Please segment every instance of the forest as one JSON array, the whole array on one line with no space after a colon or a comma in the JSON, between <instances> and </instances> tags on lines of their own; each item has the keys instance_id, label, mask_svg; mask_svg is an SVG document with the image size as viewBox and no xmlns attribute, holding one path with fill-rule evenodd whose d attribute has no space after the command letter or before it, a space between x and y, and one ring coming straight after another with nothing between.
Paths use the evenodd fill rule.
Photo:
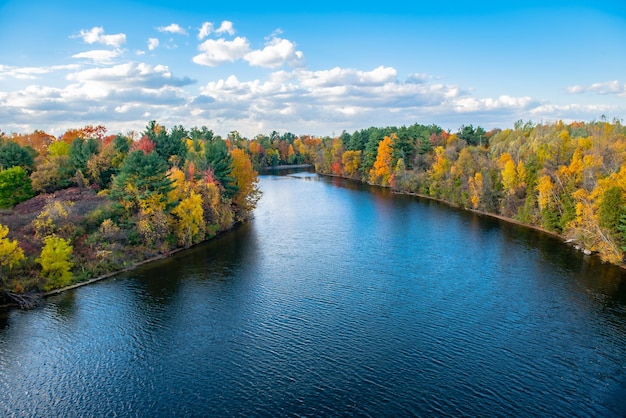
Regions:
<instances>
[{"instance_id":1,"label":"forest","mask_svg":"<svg viewBox=\"0 0 626 418\"><path fill-rule=\"evenodd\" d=\"M331 138L295 137L291 134L283 135L258 136L247 143L247 151L254 166L258 168L280 164L307 163L313 164L318 173L339 176L392 189L397 192L415 194L443 201L451 205L503 217L557 234L588 254L596 253L605 261L617 264L623 264L626 246L626 129L617 118L610 123L603 118L599 121L566 123L561 122L536 124L517 120L512 129L485 131L482 127L463 126L454 134L435 125L419 125L365 129Z\"/></svg>"},{"instance_id":2,"label":"forest","mask_svg":"<svg viewBox=\"0 0 626 418\"><path fill-rule=\"evenodd\" d=\"M58 138L39 131L28 134L1 134L0 139L0 277L1 305L13 301L28 305L25 295L46 292L131 267L145 260L165 255L208 239L249 218L260 196L257 174L245 152L221 138L205 127L186 129L180 125L169 129L152 120L142 134L108 135L104 126L90 126L79 129L71 129Z\"/></svg>"},{"instance_id":3,"label":"forest","mask_svg":"<svg viewBox=\"0 0 626 418\"><path fill-rule=\"evenodd\" d=\"M102 125L69 130L57 138L42 131L25 134L0 134L0 285L5 301L33 291L45 292L130 267L139 262L206 240L250 217L260 197L257 170L284 165L309 164L320 174L339 176L405 193L441 200L450 205L502 217L559 235L586 253L595 253L608 262L623 265L626 247L626 129L619 120L602 121L538 123L519 121L510 129L485 131L482 127L462 126L454 134L435 125L372 127L333 137L273 133L248 139L233 130L224 139L207 128L165 127L152 120L141 133L109 135Z\"/></svg>"}]
</instances>

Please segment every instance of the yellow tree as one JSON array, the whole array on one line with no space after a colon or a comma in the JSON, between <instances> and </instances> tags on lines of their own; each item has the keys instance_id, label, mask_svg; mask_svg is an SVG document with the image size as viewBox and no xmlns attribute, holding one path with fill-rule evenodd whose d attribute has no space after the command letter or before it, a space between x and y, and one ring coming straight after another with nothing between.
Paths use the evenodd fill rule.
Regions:
<instances>
[{"instance_id":1,"label":"yellow tree","mask_svg":"<svg viewBox=\"0 0 626 418\"><path fill-rule=\"evenodd\" d=\"M393 138L389 136L385 136L378 146L377 155L373 167L370 171L370 182L385 187L389 186L389 182L392 172L392 164L393 160L392 153Z\"/></svg>"},{"instance_id":2,"label":"yellow tree","mask_svg":"<svg viewBox=\"0 0 626 418\"><path fill-rule=\"evenodd\" d=\"M42 276L46 278L47 282L44 286L44 290L48 291L52 289L64 287L70 284L72 279L72 274L71 269L73 264L70 260L73 249L68 240L53 235L45 238L43 248L40 257L36 260L42 267Z\"/></svg>"},{"instance_id":3,"label":"yellow tree","mask_svg":"<svg viewBox=\"0 0 626 418\"><path fill-rule=\"evenodd\" d=\"M0 224L0 269L8 268L11 269L25 258L23 250L19 246L17 240L10 240L7 236L10 228ZM1 276L0 280L4 278Z\"/></svg>"},{"instance_id":4,"label":"yellow tree","mask_svg":"<svg viewBox=\"0 0 626 418\"><path fill-rule=\"evenodd\" d=\"M205 227L202 204L202 196L192 190L188 197L184 198L172 212L177 217L176 230L176 235L180 244L187 247L196 242L201 241L204 237L204 231Z\"/></svg>"},{"instance_id":5,"label":"yellow tree","mask_svg":"<svg viewBox=\"0 0 626 418\"><path fill-rule=\"evenodd\" d=\"M260 192L258 188L258 174L253 168L250 160L243 150L236 148L231 151L232 161L231 165L232 169L231 174L235 179L239 191L232 197L233 203L237 206L239 219L244 219L250 214L255 207L260 197Z\"/></svg>"},{"instance_id":6,"label":"yellow tree","mask_svg":"<svg viewBox=\"0 0 626 418\"><path fill-rule=\"evenodd\" d=\"M483 193L483 176L481 172L476 172L474 176L470 176L468 179L468 184L470 192L470 200L474 209L479 209L481 197Z\"/></svg>"},{"instance_id":7,"label":"yellow tree","mask_svg":"<svg viewBox=\"0 0 626 418\"><path fill-rule=\"evenodd\" d=\"M172 167L168 172L168 176L172 181L172 190L168 192L168 198L169 202L178 202L182 200L188 193L187 183L185 179L185 175L183 171L177 167Z\"/></svg>"},{"instance_id":8,"label":"yellow tree","mask_svg":"<svg viewBox=\"0 0 626 418\"><path fill-rule=\"evenodd\" d=\"M431 168L429 175L431 182L429 189L429 194L435 197L439 197L441 192L445 189L445 184L448 176L449 176L452 165L449 159L447 158L445 150L442 146L435 147L435 160Z\"/></svg>"},{"instance_id":9,"label":"yellow tree","mask_svg":"<svg viewBox=\"0 0 626 418\"><path fill-rule=\"evenodd\" d=\"M353 178L357 177L360 170L362 159L362 150L350 150L346 151L342 154L342 162L343 168L345 173L348 177Z\"/></svg>"}]
</instances>

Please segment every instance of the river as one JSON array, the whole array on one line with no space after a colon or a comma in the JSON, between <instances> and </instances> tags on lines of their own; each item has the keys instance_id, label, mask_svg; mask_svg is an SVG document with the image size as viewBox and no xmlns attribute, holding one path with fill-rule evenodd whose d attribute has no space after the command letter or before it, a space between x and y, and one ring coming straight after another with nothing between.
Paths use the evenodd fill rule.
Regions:
<instances>
[{"instance_id":1,"label":"river","mask_svg":"<svg viewBox=\"0 0 626 418\"><path fill-rule=\"evenodd\" d=\"M0 417L168 416L564 416L626 416L626 273L574 250L552 236L415 197L393 195L388 191L305 172L260 177L263 196L253 220L213 240L172 257L48 299L44 305L32 311L12 311L0 315Z\"/></svg>"}]
</instances>

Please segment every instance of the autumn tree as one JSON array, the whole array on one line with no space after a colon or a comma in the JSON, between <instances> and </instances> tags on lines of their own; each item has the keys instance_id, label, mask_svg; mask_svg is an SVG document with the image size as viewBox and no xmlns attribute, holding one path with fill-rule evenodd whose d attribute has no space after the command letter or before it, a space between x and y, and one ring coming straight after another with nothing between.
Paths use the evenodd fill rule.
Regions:
<instances>
[{"instance_id":1,"label":"autumn tree","mask_svg":"<svg viewBox=\"0 0 626 418\"><path fill-rule=\"evenodd\" d=\"M231 153L232 159L232 169L231 173L235 180L238 191L233 195L232 200L237 207L237 214L239 219L246 219L255 207L260 197L260 192L258 188L258 174L253 168L250 160L243 150L239 149L233 149Z\"/></svg>"},{"instance_id":2,"label":"autumn tree","mask_svg":"<svg viewBox=\"0 0 626 418\"><path fill-rule=\"evenodd\" d=\"M188 247L194 243L198 242L204 238L205 223L204 222L204 213L202 205L202 196L192 190L187 197L183 198L172 212L177 221L175 230L179 244Z\"/></svg>"},{"instance_id":3,"label":"autumn tree","mask_svg":"<svg viewBox=\"0 0 626 418\"><path fill-rule=\"evenodd\" d=\"M379 144L375 162L372 169L371 168L369 178L371 183L378 184L384 187L386 187L390 185L389 181L391 176L393 167L392 149L393 139L389 136L385 136L383 140Z\"/></svg>"},{"instance_id":4,"label":"autumn tree","mask_svg":"<svg viewBox=\"0 0 626 418\"><path fill-rule=\"evenodd\" d=\"M71 283L73 275L71 271L73 264L71 257L73 249L68 240L53 235L45 238L44 245L40 255L36 260L42 267L41 275L47 280L43 287L47 291L57 288L65 287Z\"/></svg>"},{"instance_id":5,"label":"autumn tree","mask_svg":"<svg viewBox=\"0 0 626 418\"><path fill-rule=\"evenodd\" d=\"M342 155L342 163L345 174L347 176L350 178L356 178L359 176L362 159L362 150L351 150L345 151Z\"/></svg>"},{"instance_id":6,"label":"autumn tree","mask_svg":"<svg viewBox=\"0 0 626 418\"><path fill-rule=\"evenodd\" d=\"M12 240L8 238L9 228L1 224L0 225L0 283L5 282L6 269L11 269L25 258L23 250L19 246L17 240Z\"/></svg>"}]
</instances>

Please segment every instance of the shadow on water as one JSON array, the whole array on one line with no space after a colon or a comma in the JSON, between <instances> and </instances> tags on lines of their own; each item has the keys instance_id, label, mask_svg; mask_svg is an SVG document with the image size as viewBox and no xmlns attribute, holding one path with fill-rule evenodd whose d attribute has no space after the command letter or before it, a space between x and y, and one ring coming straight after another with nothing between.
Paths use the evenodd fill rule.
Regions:
<instances>
[{"instance_id":1,"label":"shadow on water","mask_svg":"<svg viewBox=\"0 0 626 418\"><path fill-rule=\"evenodd\" d=\"M581 289L590 297L610 309L617 308L615 312L626 318L626 270L617 266L603 262L597 255L587 256L564 243L562 239L538 230L507 222L503 220L467 211L460 208L453 207L441 202L421 197L393 193L390 189L373 186L338 177L328 177L320 176L309 179L327 182L339 187L353 191L366 192L372 195L377 199L391 199L398 205L404 205L410 202L418 202L422 206L462 218L467 222L480 234L487 232L494 232L502 235L506 242L516 242L527 248L536 248L544 260L559 260L559 263Z\"/></svg>"},{"instance_id":2,"label":"shadow on water","mask_svg":"<svg viewBox=\"0 0 626 418\"><path fill-rule=\"evenodd\" d=\"M251 229L249 222L237 226L233 229L213 239L178 253L171 257L144 265L134 269L129 277L139 289L139 294L145 303L154 304L169 305L179 297L182 287L191 283L197 282L203 284L209 283L218 289L221 285L229 286L229 281L238 276L234 273L241 265L245 253L245 262L251 262L250 258L256 253L249 248L254 242L250 239Z\"/></svg>"}]
</instances>

